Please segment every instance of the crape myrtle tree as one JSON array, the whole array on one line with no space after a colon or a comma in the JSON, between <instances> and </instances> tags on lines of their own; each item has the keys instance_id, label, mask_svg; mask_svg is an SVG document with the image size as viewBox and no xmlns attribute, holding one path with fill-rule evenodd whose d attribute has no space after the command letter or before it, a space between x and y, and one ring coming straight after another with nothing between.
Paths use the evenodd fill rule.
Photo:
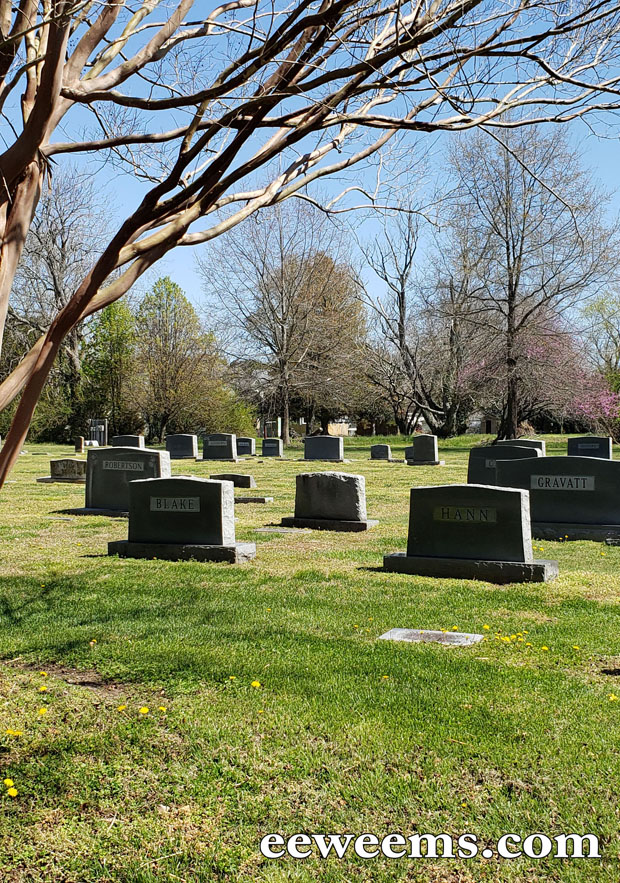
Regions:
<instances>
[{"instance_id":1,"label":"crape myrtle tree","mask_svg":"<svg viewBox=\"0 0 620 883\"><path fill-rule=\"evenodd\" d=\"M22 393L0 459L0 485L17 458L44 385L63 340L78 322L122 296L143 273L173 248L211 241L261 209L298 194L312 199L312 183L323 176L340 174L389 146L401 131L434 132L484 126L495 131L516 124L508 112L524 106L528 121L567 120L617 106L619 99L618 37L620 32L620 5L612 0L577 0L569 4L546 0L418 0L409 4L387 0L302 0L294 3L235 0L216 7L185 0L166 6L157 0L93 3L88 0L0 0L0 107L4 116L4 149L0 155L0 328L4 327L13 281L45 177L66 153L109 160L127 167L145 187L44 333L0 386L0 409Z\"/></svg>"}]
</instances>

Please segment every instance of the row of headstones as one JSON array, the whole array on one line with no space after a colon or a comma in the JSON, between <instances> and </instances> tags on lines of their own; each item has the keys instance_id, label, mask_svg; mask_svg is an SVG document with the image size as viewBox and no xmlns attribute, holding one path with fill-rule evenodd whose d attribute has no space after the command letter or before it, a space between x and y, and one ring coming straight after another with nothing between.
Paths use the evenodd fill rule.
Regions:
<instances>
[{"instance_id":1,"label":"row of headstones","mask_svg":"<svg viewBox=\"0 0 620 883\"><path fill-rule=\"evenodd\" d=\"M500 440L492 445L472 448L469 455L468 476L468 483L496 484L497 464L499 460L515 460L546 456L545 440L529 439ZM567 440L567 457L583 457L607 460L613 460L612 437L587 436L571 438Z\"/></svg>"},{"instance_id":2,"label":"row of headstones","mask_svg":"<svg viewBox=\"0 0 620 883\"><path fill-rule=\"evenodd\" d=\"M405 462L409 465L423 465L428 466L444 465L444 461L439 461L438 450L438 440L437 436L429 434L422 434L413 438L411 445L405 448L404 457ZM380 460L393 462L391 448L389 444L375 444L370 447L370 458L373 460Z\"/></svg>"}]
</instances>

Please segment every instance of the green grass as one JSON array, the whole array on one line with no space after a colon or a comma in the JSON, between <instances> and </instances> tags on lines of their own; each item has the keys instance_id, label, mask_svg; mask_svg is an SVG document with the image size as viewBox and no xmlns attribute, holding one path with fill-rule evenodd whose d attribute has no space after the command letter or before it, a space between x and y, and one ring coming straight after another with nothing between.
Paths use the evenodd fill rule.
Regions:
<instances>
[{"instance_id":1,"label":"green grass","mask_svg":"<svg viewBox=\"0 0 620 883\"><path fill-rule=\"evenodd\" d=\"M405 548L409 486L465 481L468 451L481 437L466 437L441 445L444 469L369 462L370 439L345 440L348 471L366 475L369 516L381 524L366 534L323 533L261 534L253 530L293 513L295 473L306 470L299 442L287 451L288 460L238 464L257 478L259 492L274 496L274 504L237 506L237 538L258 543L256 560L246 566L123 560L106 556L107 541L127 537L124 519L67 517L58 511L83 501L82 486L35 484L34 477L49 474L48 456L72 455L69 448L30 444L0 498L0 779L12 778L19 796L0 795L0 880L147 883L162 881L421 881L449 883L618 880L620 702L608 699L620 690L620 549L589 542L536 543L542 557L559 559L561 577L552 584L498 586L462 580L439 580L381 572L382 555ZM600 839L603 860L355 859L265 860L257 847L263 833L473 833L491 843L504 833L594 832ZM395 626L485 631L486 643L463 649L377 642L378 635ZM207 476L218 464L177 462L174 471ZM566 439L550 438L549 453L564 453ZM390 438L395 456L402 455L404 441Z\"/></svg>"}]
</instances>

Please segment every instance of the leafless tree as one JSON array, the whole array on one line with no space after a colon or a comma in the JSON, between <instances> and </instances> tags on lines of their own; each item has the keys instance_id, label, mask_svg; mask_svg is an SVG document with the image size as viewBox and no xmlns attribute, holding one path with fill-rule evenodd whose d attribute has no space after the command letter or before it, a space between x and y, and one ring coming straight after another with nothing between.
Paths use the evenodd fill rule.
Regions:
<instances>
[{"instance_id":1,"label":"leafless tree","mask_svg":"<svg viewBox=\"0 0 620 883\"><path fill-rule=\"evenodd\" d=\"M4 326L13 280L51 159L67 154L109 155L114 163L128 163L149 187L137 206L127 214L47 330L0 387L0 409L22 393L0 460L0 484L4 483L25 438L32 415L63 338L80 320L126 293L134 282L170 249L212 240L262 208L297 194L312 199L307 187L322 176L342 173L382 150L401 131L429 132L514 125L505 113L524 106L530 120L567 120L618 106L620 6L609 0L577 0L569 5L552 0L427 0L404 4L383 0L322 0L260 5L254 0L233 0L193 19L194 0L177 0L166 10L157 0L93 3L89 0L0 0L0 111L5 115L5 149L0 155L0 231L0 328ZM368 204L376 199L358 183L350 187ZM93 131L82 137L84 113L92 115Z\"/></svg>"}]
</instances>

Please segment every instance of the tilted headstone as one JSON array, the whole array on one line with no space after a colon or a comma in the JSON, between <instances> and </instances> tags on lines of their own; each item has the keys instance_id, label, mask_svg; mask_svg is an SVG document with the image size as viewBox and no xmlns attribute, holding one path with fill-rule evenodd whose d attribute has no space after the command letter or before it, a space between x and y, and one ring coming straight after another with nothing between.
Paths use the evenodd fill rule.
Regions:
<instances>
[{"instance_id":1,"label":"tilted headstone","mask_svg":"<svg viewBox=\"0 0 620 883\"><path fill-rule=\"evenodd\" d=\"M283 526L344 531L363 531L379 523L367 519L364 476L347 474L339 472L325 472L323 473L303 473L296 476L295 516L282 519Z\"/></svg>"},{"instance_id":2,"label":"tilted headstone","mask_svg":"<svg viewBox=\"0 0 620 883\"><path fill-rule=\"evenodd\" d=\"M75 510L76 514L101 513L109 512L116 513L129 511L129 482L139 479L171 476L169 452L131 447L117 448L95 448L88 451L87 460L85 509Z\"/></svg>"},{"instance_id":3,"label":"tilted headstone","mask_svg":"<svg viewBox=\"0 0 620 883\"><path fill-rule=\"evenodd\" d=\"M304 460L320 460L340 462L344 459L344 447L343 438L339 436L304 436Z\"/></svg>"},{"instance_id":4,"label":"tilted headstone","mask_svg":"<svg viewBox=\"0 0 620 883\"><path fill-rule=\"evenodd\" d=\"M253 476L249 475L229 473L223 474L211 474L209 479L221 481L229 481L233 483L234 487L245 488L256 488L256 482Z\"/></svg>"},{"instance_id":5,"label":"tilted headstone","mask_svg":"<svg viewBox=\"0 0 620 883\"><path fill-rule=\"evenodd\" d=\"M506 445L493 445L471 448L469 456L467 482L471 484L476 484L497 485L496 464L498 460L506 460L536 458L543 456L539 449L528 446Z\"/></svg>"},{"instance_id":6,"label":"tilted headstone","mask_svg":"<svg viewBox=\"0 0 620 883\"><path fill-rule=\"evenodd\" d=\"M500 445L507 445L511 446L516 445L524 447L529 447L537 449L540 451L542 456L546 456L546 444L544 440L524 438L519 438L515 439L508 439L498 440L495 442L495 446Z\"/></svg>"},{"instance_id":7,"label":"tilted headstone","mask_svg":"<svg viewBox=\"0 0 620 883\"><path fill-rule=\"evenodd\" d=\"M75 440L74 448L76 453L84 453L85 445L85 440L83 436L78 436Z\"/></svg>"},{"instance_id":8,"label":"tilted headstone","mask_svg":"<svg viewBox=\"0 0 620 883\"><path fill-rule=\"evenodd\" d=\"M64 458L50 461L50 476L36 479L38 482L49 483L57 482L76 483L84 483L86 479L86 469L87 461L74 458Z\"/></svg>"},{"instance_id":9,"label":"tilted headstone","mask_svg":"<svg viewBox=\"0 0 620 883\"><path fill-rule=\"evenodd\" d=\"M407 554L391 554L384 557L384 568L390 571L436 577L480 579L495 583L546 581L558 575L557 561L534 560L531 541L528 492L521 490L474 484L411 488Z\"/></svg>"},{"instance_id":10,"label":"tilted headstone","mask_svg":"<svg viewBox=\"0 0 620 883\"><path fill-rule=\"evenodd\" d=\"M203 443L203 460L223 460L236 461L237 457L236 434L217 433L205 436Z\"/></svg>"},{"instance_id":11,"label":"tilted headstone","mask_svg":"<svg viewBox=\"0 0 620 883\"><path fill-rule=\"evenodd\" d=\"M555 539L583 539L602 540L620 537L620 462L588 457L546 457L533 460L499 461L497 467L497 482L500 486L529 489L533 535L538 538Z\"/></svg>"},{"instance_id":12,"label":"tilted headstone","mask_svg":"<svg viewBox=\"0 0 620 883\"><path fill-rule=\"evenodd\" d=\"M112 437L112 447L134 447L144 449L145 447L145 438L141 435L121 435Z\"/></svg>"},{"instance_id":13,"label":"tilted headstone","mask_svg":"<svg viewBox=\"0 0 620 883\"><path fill-rule=\"evenodd\" d=\"M412 445L405 448L405 459L408 465L444 465L443 461L439 461L438 454L438 441L437 436L428 434L415 436L412 440Z\"/></svg>"},{"instance_id":14,"label":"tilted headstone","mask_svg":"<svg viewBox=\"0 0 620 883\"><path fill-rule=\"evenodd\" d=\"M175 434L167 435L165 440L166 444L166 449L170 455L171 460L182 459L198 459L198 439L196 434L179 433Z\"/></svg>"},{"instance_id":15,"label":"tilted headstone","mask_svg":"<svg viewBox=\"0 0 620 883\"><path fill-rule=\"evenodd\" d=\"M237 564L255 557L255 545L250 543L237 543L235 538L234 491L232 483L188 476L132 480L129 491L129 525L128 540L108 543L108 555L118 554L123 557L175 560L226 561Z\"/></svg>"},{"instance_id":16,"label":"tilted headstone","mask_svg":"<svg viewBox=\"0 0 620 883\"><path fill-rule=\"evenodd\" d=\"M375 444L370 447L370 458L373 460L386 460L388 461L392 459L390 444Z\"/></svg>"},{"instance_id":17,"label":"tilted headstone","mask_svg":"<svg viewBox=\"0 0 620 883\"><path fill-rule=\"evenodd\" d=\"M567 452L568 456L576 456L597 458L601 459L612 460L613 456L612 451L612 437L584 436L586 437L569 438L567 444Z\"/></svg>"},{"instance_id":18,"label":"tilted headstone","mask_svg":"<svg viewBox=\"0 0 620 883\"><path fill-rule=\"evenodd\" d=\"M237 452L239 456L256 456L256 439L249 437L237 437Z\"/></svg>"},{"instance_id":19,"label":"tilted headstone","mask_svg":"<svg viewBox=\"0 0 620 883\"><path fill-rule=\"evenodd\" d=\"M262 438L262 457L283 457L283 441L278 438Z\"/></svg>"}]
</instances>

